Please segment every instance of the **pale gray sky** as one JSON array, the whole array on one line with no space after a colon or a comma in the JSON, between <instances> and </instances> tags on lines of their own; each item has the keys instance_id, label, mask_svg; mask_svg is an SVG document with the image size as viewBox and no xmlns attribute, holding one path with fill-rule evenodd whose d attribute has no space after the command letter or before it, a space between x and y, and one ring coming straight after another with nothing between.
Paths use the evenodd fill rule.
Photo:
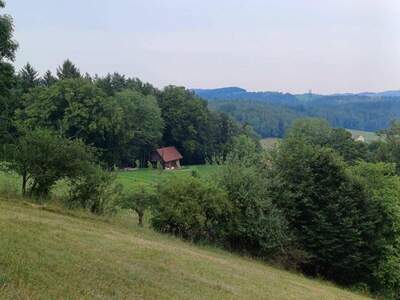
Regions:
<instances>
[{"instance_id":1,"label":"pale gray sky","mask_svg":"<svg viewBox=\"0 0 400 300\"><path fill-rule=\"evenodd\" d=\"M400 89L400 0L184 0L6 0L7 12L13 16L16 28L15 36L20 44L16 64L19 68L29 60L39 71L52 70L66 58L70 58L84 72L103 74L116 71L148 81L159 87L171 84L200 88L210 88L226 86L238 86L253 90L266 90L296 92L305 92L311 89L317 93L376 91Z\"/></svg>"}]
</instances>

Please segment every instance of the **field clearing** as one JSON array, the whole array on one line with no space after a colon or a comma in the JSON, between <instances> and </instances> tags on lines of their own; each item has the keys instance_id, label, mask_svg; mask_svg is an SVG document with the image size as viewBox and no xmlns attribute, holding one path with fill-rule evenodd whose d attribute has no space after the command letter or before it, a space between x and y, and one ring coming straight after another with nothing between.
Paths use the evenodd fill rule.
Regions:
<instances>
[{"instance_id":1,"label":"field clearing","mask_svg":"<svg viewBox=\"0 0 400 300\"><path fill-rule=\"evenodd\" d=\"M267 150L272 148L276 146L282 139L280 138L264 138L260 140L260 142L263 148Z\"/></svg>"},{"instance_id":2,"label":"field clearing","mask_svg":"<svg viewBox=\"0 0 400 300\"><path fill-rule=\"evenodd\" d=\"M345 129L348 131L352 134L353 139L354 139L360 136L360 135L364 137L366 142L368 143L381 140L381 136L380 138L375 132L364 131L351 129Z\"/></svg>"},{"instance_id":3,"label":"field clearing","mask_svg":"<svg viewBox=\"0 0 400 300\"><path fill-rule=\"evenodd\" d=\"M201 177L207 179L217 172L219 166L213 165L193 165L191 166L184 166L182 169L169 171L165 170L147 169L147 168L129 171L118 171L116 181L122 185L126 189L134 188L138 184L144 184L149 185L156 184L165 179L173 176L177 176L183 178L190 176L194 171ZM0 192L12 195L21 193L21 178L17 175L13 173L8 173L0 172ZM63 182L59 182L51 193L57 197L63 195L67 190L67 185Z\"/></svg>"},{"instance_id":4,"label":"field clearing","mask_svg":"<svg viewBox=\"0 0 400 300\"><path fill-rule=\"evenodd\" d=\"M177 170L166 170L146 169L148 168L129 171L124 171L118 172L117 181L122 184L126 188L130 188L139 183L144 184L155 184L159 182L164 179L168 178L172 176L177 176L183 178L190 176L193 172L197 172L198 175L205 178L210 177L217 172L218 166L214 165L194 165L190 166L185 166L181 169Z\"/></svg>"},{"instance_id":5,"label":"field clearing","mask_svg":"<svg viewBox=\"0 0 400 300\"><path fill-rule=\"evenodd\" d=\"M286 299L308 300L333 299L359 300L368 298L338 288L328 283L310 279L271 267L261 262L241 257L215 248L195 246L135 225L136 220L132 215L128 215L107 219L73 211L67 211L57 207L40 206L13 199L7 201L0 198L0 299L212 299Z\"/></svg>"}]
</instances>

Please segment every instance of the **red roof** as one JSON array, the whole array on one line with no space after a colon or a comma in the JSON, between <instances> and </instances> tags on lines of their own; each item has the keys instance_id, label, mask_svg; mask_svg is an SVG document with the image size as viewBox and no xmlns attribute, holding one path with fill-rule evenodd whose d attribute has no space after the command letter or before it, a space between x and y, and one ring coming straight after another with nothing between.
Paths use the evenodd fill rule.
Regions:
<instances>
[{"instance_id":1,"label":"red roof","mask_svg":"<svg viewBox=\"0 0 400 300\"><path fill-rule=\"evenodd\" d=\"M183 158L182 156L177 149L173 146L169 147L166 147L160 148L156 150L164 162L167 162L179 160Z\"/></svg>"}]
</instances>

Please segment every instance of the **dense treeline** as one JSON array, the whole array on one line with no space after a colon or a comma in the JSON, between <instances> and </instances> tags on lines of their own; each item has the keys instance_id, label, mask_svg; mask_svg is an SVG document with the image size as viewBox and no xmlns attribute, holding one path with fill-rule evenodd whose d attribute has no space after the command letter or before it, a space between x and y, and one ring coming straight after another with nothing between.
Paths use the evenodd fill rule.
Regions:
<instances>
[{"instance_id":1,"label":"dense treeline","mask_svg":"<svg viewBox=\"0 0 400 300\"><path fill-rule=\"evenodd\" d=\"M49 128L67 138L82 139L85 143L98 149L101 153L100 158L110 166L131 166L137 159L145 166L151 152L160 145L174 145L183 153L185 163L203 163L207 158L223 151L230 139L243 130L227 117L217 112L212 112L208 109L207 104L185 88L170 86L161 91L136 79L127 78L117 73L103 77L91 77L87 74L82 76L76 66L68 60L57 69L57 76L53 76L49 70L42 78L29 63L16 75L11 74L16 85L9 91L13 96L9 98L12 108L5 118L14 124L7 134L17 136L21 128L32 130L38 128Z\"/></svg>"},{"instance_id":2,"label":"dense treeline","mask_svg":"<svg viewBox=\"0 0 400 300\"><path fill-rule=\"evenodd\" d=\"M209 106L213 109L227 114L242 124L247 124L253 127L257 134L258 134L262 137L283 137L287 128L288 128L295 119L307 116L304 112L294 110L293 108L250 100L220 100L216 101L210 101Z\"/></svg>"},{"instance_id":3,"label":"dense treeline","mask_svg":"<svg viewBox=\"0 0 400 300\"><path fill-rule=\"evenodd\" d=\"M250 124L261 137L283 137L286 129L290 126L295 119L306 117L317 117L326 119L334 127L348 128L369 131L375 131L389 127L390 121L400 118L400 97L374 97L355 95L321 96L310 96L310 100L297 100L293 95L290 102L286 101L288 95L275 93L273 97L267 93L263 93L263 97L256 97L258 93L246 93L241 97L249 97L247 98L233 98L235 94L229 94L226 99L221 98L226 94L219 95L216 99L204 92L198 94L209 100L210 107L218 111L225 112L241 123ZM283 99L275 99L279 97Z\"/></svg>"}]
</instances>

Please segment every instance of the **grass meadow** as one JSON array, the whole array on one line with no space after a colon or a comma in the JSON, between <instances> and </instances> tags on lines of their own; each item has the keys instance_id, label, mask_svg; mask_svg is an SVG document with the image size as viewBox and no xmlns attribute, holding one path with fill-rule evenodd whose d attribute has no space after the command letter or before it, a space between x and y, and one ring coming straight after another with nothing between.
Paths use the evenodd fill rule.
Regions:
<instances>
[{"instance_id":1,"label":"grass meadow","mask_svg":"<svg viewBox=\"0 0 400 300\"><path fill-rule=\"evenodd\" d=\"M218 166L214 165L194 165L190 166L185 166L181 169L177 170L164 170L148 169L146 168L129 171L120 171L116 172L116 181L122 185L125 190L133 189L138 184L154 185L167 178L173 176L177 176L183 178L187 176L191 176L192 172L196 172L200 177L209 178L218 171ZM0 172L0 193L4 196L13 196L21 193L21 179L18 175L11 173ZM57 198L62 196L66 193L68 189L65 182L59 182L53 190L52 195Z\"/></svg>"},{"instance_id":2,"label":"grass meadow","mask_svg":"<svg viewBox=\"0 0 400 300\"><path fill-rule=\"evenodd\" d=\"M272 267L266 264L211 247L193 245L169 236L157 233L149 228L137 226L134 214L120 214L114 217L98 217L79 211L68 211L53 204L41 205L0 197L0 299L219 299L268 299L285 300L289 299L304 300L337 299L360 300L368 298L338 288L328 283L310 279Z\"/></svg>"}]
</instances>

